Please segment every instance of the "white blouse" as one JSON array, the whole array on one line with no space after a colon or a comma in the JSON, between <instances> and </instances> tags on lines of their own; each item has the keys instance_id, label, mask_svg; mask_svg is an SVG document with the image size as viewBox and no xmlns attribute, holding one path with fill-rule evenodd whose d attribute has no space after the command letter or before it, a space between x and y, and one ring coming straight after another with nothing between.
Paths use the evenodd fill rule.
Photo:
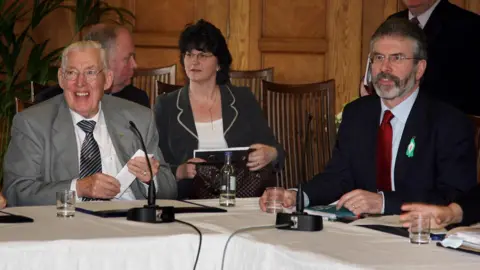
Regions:
<instances>
[{"instance_id":1,"label":"white blouse","mask_svg":"<svg viewBox=\"0 0 480 270\"><path fill-rule=\"evenodd\" d=\"M223 118L210 122L195 122L195 124L199 141L198 149L214 149L229 148L223 134Z\"/></svg>"}]
</instances>

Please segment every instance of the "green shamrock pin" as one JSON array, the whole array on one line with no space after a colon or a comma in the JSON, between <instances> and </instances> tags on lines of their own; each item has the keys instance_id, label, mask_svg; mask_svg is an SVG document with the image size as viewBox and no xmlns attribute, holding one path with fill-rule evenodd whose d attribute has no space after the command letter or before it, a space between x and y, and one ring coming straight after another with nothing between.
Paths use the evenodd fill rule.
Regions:
<instances>
[{"instance_id":1,"label":"green shamrock pin","mask_svg":"<svg viewBox=\"0 0 480 270\"><path fill-rule=\"evenodd\" d=\"M414 156L415 144L415 137L416 136L412 137L406 151L406 155L410 158Z\"/></svg>"}]
</instances>

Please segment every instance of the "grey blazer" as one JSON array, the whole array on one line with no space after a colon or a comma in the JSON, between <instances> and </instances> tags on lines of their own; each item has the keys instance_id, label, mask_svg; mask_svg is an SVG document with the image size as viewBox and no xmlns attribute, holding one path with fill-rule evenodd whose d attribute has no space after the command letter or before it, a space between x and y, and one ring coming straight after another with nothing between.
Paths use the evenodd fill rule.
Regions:
<instances>
[{"instance_id":1,"label":"grey blazer","mask_svg":"<svg viewBox=\"0 0 480 270\"><path fill-rule=\"evenodd\" d=\"M69 109L63 95L59 95L49 100L41 103L15 115L12 126L11 139L4 161L4 192L8 200L9 206L42 205L55 204L56 200L55 195L56 191L70 189L71 181L79 176L79 168L78 153L73 123ZM153 117L152 111L132 102L115 97L105 95L101 100L103 112L109 134L121 164L125 164L137 150L141 148L141 143L129 127L130 120L135 123L145 140L147 151L154 154L155 158L160 161L160 168L157 177L157 198L176 198L177 194L176 181L158 146L158 135ZM137 199L144 199L137 179L130 187Z\"/></svg>"}]
</instances>

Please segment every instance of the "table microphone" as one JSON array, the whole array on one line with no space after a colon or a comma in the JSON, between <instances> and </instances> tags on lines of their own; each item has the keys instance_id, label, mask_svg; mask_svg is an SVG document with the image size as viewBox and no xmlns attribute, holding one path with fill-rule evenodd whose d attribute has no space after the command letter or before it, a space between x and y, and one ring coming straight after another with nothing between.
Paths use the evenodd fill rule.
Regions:
<instances>
[{"instance_id":1,"label":"table microphone","mask_svg":"<svg viewBox=\"0 0 480 270\"><path fill-rule=\"evenodd\" d=\"M155 184L153 178L153 173L150 161L147 152L143 138L140 132L136 126L131 120L129 123L131 128L140 140L142 148L144 152L145 156L149 169L151 178L148 185L148 189L147 204L142 207L129 209L127 212L127 220L152 223L172 222L175 220L173 207L159 207L156 203L156 193Z\"/></svg>"},{"instance_id":2,"label":"table microphone","mask_svg":"<svg viewBox=\"0 0 480 270\"><path fill-rule=\"evenodd\" d=\"M296 203L296 211L292 213L277 213L276 221L276 225L287 224L289 222L293 222L293 225L286 227L278 227L276 228L286 230L305 231L319 231L323 229L323 216L318 216L310 215L304 212L304 202L303 187L302 183L299 183L297 192Z\"/></svg>"}]
</instances>

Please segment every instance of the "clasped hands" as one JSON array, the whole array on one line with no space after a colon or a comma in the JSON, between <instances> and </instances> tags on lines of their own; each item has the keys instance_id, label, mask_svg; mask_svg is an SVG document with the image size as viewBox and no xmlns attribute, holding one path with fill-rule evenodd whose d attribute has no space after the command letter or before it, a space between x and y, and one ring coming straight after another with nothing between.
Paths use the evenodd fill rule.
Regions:
<instances>
[{"instance_id":1,"label":"clasped hands","mask_svg":"<svg viewBox=\"0 0 480 270\"><path fill-rule=\"evenodd\" d=\"M250 171L256 171L261 169L270 163L277 158L278 154L276 148L267 145L261 144L254 144L249 147L255 150L250 153L248 157L248 161L246 165ZM196 168L196 163L202 163L207 161L199 158L192 158L185 163L180 165L177 169L176 174L176 180L187 179L191 179L195 177L197 173Z\"/></svg>"},{"instance_id":2,"label":"clasped hands","mask_svg":"<svg viewBox=\"0 0 480 270\"><path fill-rule=\"evenodd\" d=\"M110 199L117 195L120 191L120 184L117 179L109 175L102 173L96 173L92 175L78 180L76 185L77 195L79 197L86 197L104 199ZM142 182L147 184L151 179L149 167L145 157L136 157L127 161L127 165L129 172ZM150 162L152 167L153 175L157 175L160 165L159 161L154 158L150 158Z\"/></svg>"},{"instance_id":3,"label":"clasped hands","mask_svg":"<svg viewBox=\"0 0 480 270\"><path fill-rule=\"evenodd\" d=\"M381 194L376 193L363 190L357 189L343 195L338 201L336 205L337 209L339 209L343 206L352 212L356 215L367 213L372 214L381 214L383 207L383 198ZM296 204L296 196L297 192L294 190L286 190L284 196L283 207L289 208ZM266 207L267 195L265 191L259 201L259 204L262 211L266 211Z\"/></svg>"}]
</instances>

